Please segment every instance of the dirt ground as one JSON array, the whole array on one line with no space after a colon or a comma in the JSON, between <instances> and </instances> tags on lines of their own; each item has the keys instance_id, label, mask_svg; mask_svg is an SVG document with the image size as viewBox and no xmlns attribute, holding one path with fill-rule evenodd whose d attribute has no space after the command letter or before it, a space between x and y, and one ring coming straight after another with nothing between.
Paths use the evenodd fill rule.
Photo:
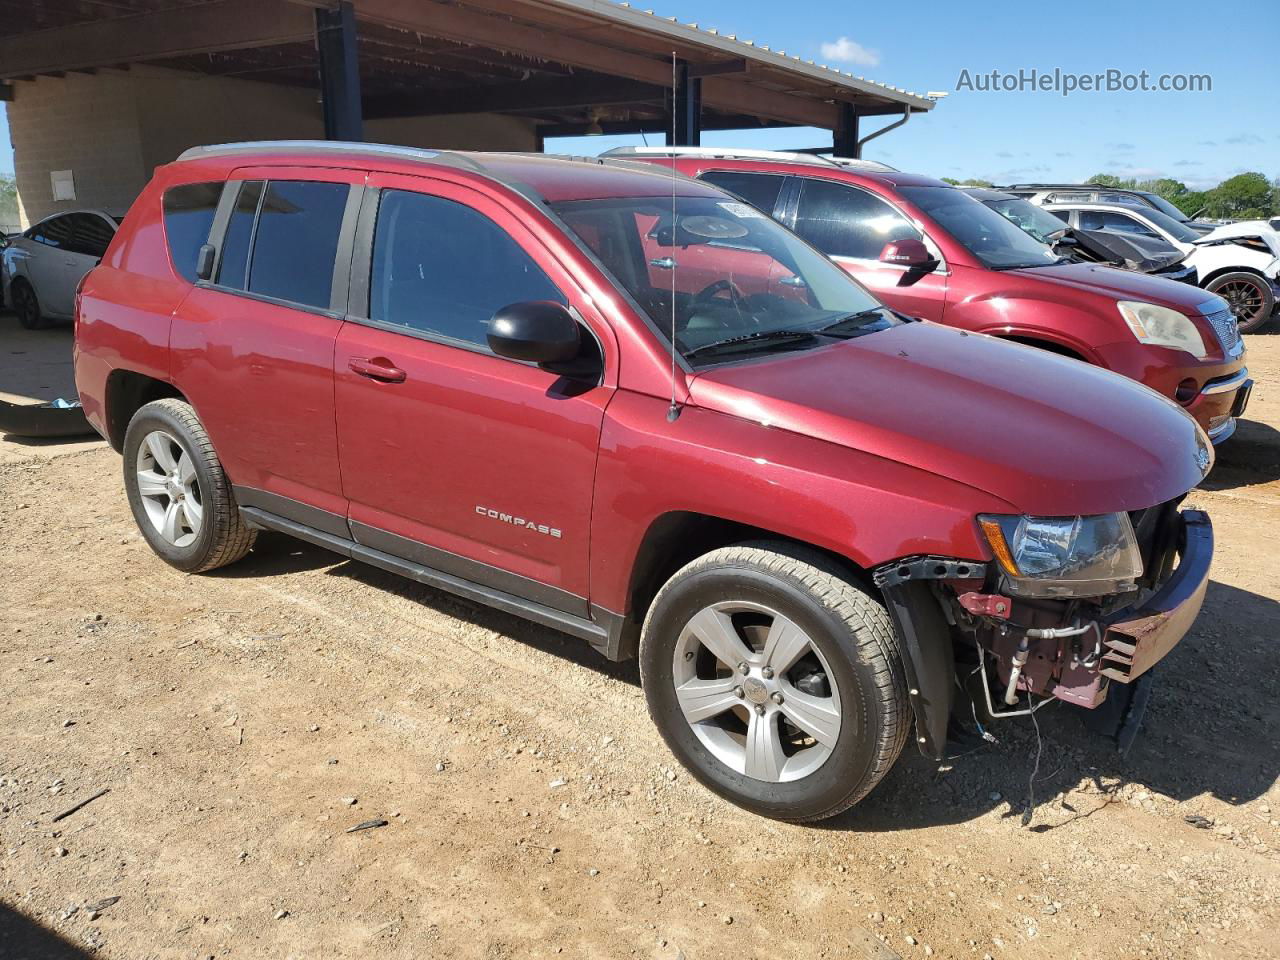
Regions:
<instances>
[{"instance_id":1,"label":"dirt ground","mask_svg":"<svg viewBox=\"0 0 1280 960\"><path fill-rule=\"evenodd\" d=\"M1280 705L1280 579L1280 335L1251 336L1249 365L1258 383L1249 418L1192 504L1212 513L1218 540L1214 579L1201 620L1163 666L1144 734L1127 761L1088 736L1077 718L1055 708L1040 714L1043 745L1032 826L1021 826L1037 739L1027 717L996 729L999 742L938 768L909 752L869 799L831 823L801 828L761 820L715 799L677 768L647 719L635 664L609 665L580 642L281 537L264 535L247 561L214 575L185 577L156 560L136 531L123 495L119 458L102 443L47 444L0 439L0 957L150 958L723 958L1223 958L1280 956ZM0 390L13 390L28 350L67 350L67 330L16 340L12 317L0 317ZM55 815L103 789L111 791L55 823ZM56 370L34 387L59 391ZM375 818L388 825L348 833Z\"/></svg>"}]
</instances>

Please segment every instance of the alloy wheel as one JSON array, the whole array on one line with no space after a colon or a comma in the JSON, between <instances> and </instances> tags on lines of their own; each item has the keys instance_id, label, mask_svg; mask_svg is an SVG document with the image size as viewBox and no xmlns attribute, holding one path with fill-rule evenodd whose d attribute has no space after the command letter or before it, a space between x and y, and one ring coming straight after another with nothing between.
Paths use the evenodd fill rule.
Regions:
<instances>
[{"instance_id":1,"label":"alloy wheel","mask_svg":"<svg viewBox=\"0 0 1280 960\"><path fill-rule=\"evenodd\" d=\"M1246 324L1254 320L1262 309L1265 301L1264 292L1258 283L1245 279L1230 280L1217 289L1216 293L1227 301L1229 308L1239 324Z\"/></svg>"},{"instance_id":2,"label":"alloy wheel","mask_svg":"<svg viewBox=\"0 0 1280 960\"><path fill-rule=\"evenodd\" d=\"M147 518L163 539L178 547L189 546L199 536L204 516L203 501L193 459L174 436L162 430L149 432L138 448L135 465L138 493Z\"/></svg>"},{"instance_id":3,"label":"alloy wheel","mask_svg":"<svg viewBox=\"0 0 1280 960\"><path fill-rule=\"evenodd\" d=\"M830 758L841 730L840 696L826 659L808 634L791 619L766 605L744 601L724 601L701 609L683 628L673 651L673 673L676 697L684 717L703 746L730 769L757 780L776 783L793 781L811 775Z\"/></svg>"}]
</instances>

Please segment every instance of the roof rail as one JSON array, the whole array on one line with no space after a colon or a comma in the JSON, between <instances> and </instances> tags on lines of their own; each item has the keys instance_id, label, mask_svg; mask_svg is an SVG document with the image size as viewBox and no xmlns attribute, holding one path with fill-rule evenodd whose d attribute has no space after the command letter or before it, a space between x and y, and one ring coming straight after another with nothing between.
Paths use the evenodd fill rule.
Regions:
<instances>
[{"instance_id":1,"label":"roof rail","mask_svg":"<svg viewBox=\"0 0 1280 960\"><path fill-rule=\"evenodd\" d=\"M839 165L831 159L817 155L758 149L709 147L645 147L623 146L604 151L600 156L608 158L623 159L632 156L669 156L674 157L687 156L726 159L754 159L798 163L828 165Z\"/></svg>"},{"instance_id":2,"label":"roof rail","mask_svg":"<svg viewBox=\"0 0 1280 960\"><path fill-rule=\"evenodd\" d=\"M703 147L643 147L625 146L611 149L602 153L601 157L620 159L642 156L665 156L676 157L685 156L724 159L751 159L804 164L858 168L873 170L895 172L895 168L877 161L826 156L814 151L781 151L747 148Z\"/></svg>"},{"instance_id":3,"label":"roof rail","mask_svg":"<svg viewBox=\"0 0 1280 960\"><path fill-rule=\"evenodd\" d=\"M275 140L234 142L193 147L186 150L176 159L180 162L194 159L252 153L276 152L321 154L348 153L374 154L429 161L463 167L477 171L484 171L483 165L467 155L454 152L417 148L390 144L323 140Z\"/></svg>"}]
</instances>

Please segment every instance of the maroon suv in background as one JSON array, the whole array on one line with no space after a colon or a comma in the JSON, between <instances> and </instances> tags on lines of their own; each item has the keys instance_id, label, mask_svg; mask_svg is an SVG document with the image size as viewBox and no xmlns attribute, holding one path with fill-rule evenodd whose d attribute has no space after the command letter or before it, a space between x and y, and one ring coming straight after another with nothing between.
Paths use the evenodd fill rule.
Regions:
<instances>
[{"instance_id":1,"label":"maroon suv in background","mask_svg":"<svg viewBox=\"0 0 1280 960\"><path fill-rule=\"evenodd\" d=\"M796 231L896 310L910 315L1037 346L1092 363L1142 382L1186 408L1217 444L1230 437L1247 403L1251 387L1237 325L1225 301L1202 290L1165 279L1067 260L965 192L928 177L799 155L723 152L712 149L621 148L608 155L660 164L729 190Z\"/></svg>"}]
</instances>

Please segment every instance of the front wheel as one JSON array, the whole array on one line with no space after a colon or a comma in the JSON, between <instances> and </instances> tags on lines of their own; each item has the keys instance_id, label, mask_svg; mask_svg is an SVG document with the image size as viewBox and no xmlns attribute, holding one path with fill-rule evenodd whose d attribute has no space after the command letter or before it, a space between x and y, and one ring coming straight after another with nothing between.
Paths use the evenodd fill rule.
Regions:
<instances>
[{"instance_id":1,"label":"front wheel","mask_svg":"<svg viewBox=\"0 0 1280 960\"><path fill-rule=\"evenodd\" d=\"M42 313L38 299L33 288L25 280L15 279L10 286L10 294L13 309L16 314L20 324L24 329L33 330L42 329L48 324Z\"/></svg>"},{"instance_id":2,"label":"front wheel","mask_svg":"<svg viewBox=\"0 0 1280 960\"><path fill-rule=\"evenodd\" d=\"M897 640L885 609L820 553L782 543L754 543L718 549L685 566L659 591L646 618L640 644L640 670L650 714L667 744L683 765L708 788L755 813L787 821L813 821L836 815L860 800L883 778L902 750L909 728L908 702Z\"/></svg>"},{"instance_id":3,"label":"front wheel","mask_svg":"<svg viewBox=\"0 0 1280 960\"><path fill-rule=\"evenodd\" d=\"M1254 333L1269 321L1276 302L1271 286L1263 276L1249 272L1233 272L1217 277L1207 285L1206 289L1224 298L1237 321L1239 333Z\"/></svg>"},{"instance_id":4,"label":"front wheel","mask_svg":"<svg viewBox=\"0 0 1280 960\"><path fill-rule=\"evenodd\" d=\"M227 479L208 436L190 404L175 398L166 398L143 405L132 418L126 432L123 451L124 479L128 500L139 529L156 554L171 565L186 572L203 572L233 563L249 553L257 534L244 523Z\"/></svg>"}]
</instances>

